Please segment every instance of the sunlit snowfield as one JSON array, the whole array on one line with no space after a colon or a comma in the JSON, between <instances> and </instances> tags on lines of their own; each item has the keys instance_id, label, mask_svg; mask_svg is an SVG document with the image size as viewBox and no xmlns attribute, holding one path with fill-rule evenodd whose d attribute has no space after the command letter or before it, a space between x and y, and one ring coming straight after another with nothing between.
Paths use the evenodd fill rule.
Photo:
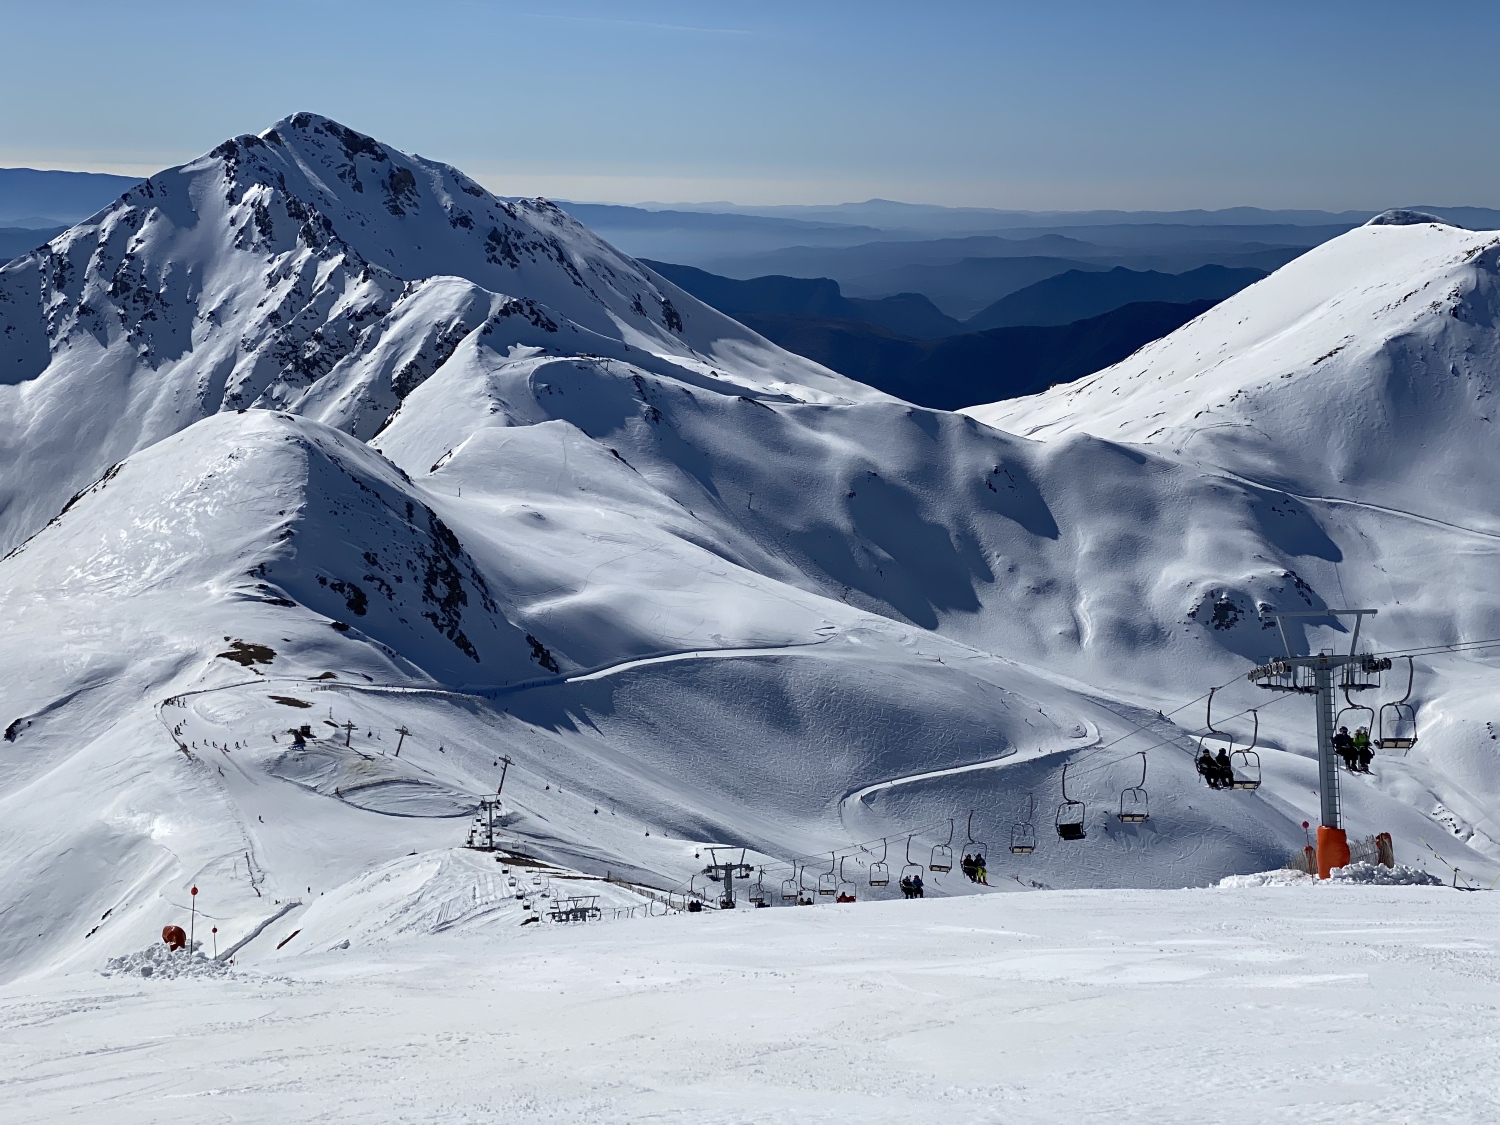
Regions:
<instances>
[{"instance_id":1,"label":"sunlit snowfield","mask_svg":"<svg viewBox=\"0 0 1500 1125\"><path fill-rule=\"evenodd\" d=\"M7 986L2 993L5 1121L556 1121L773 1122L1477 1122L1500 1119L1492 1053L1500 1037L1500 902L1489 894L1417 887L1300 886L1226 890L1021 892L972 898L714 913L380 943L237 970L223 979L162 980L81 972Z\"/></svg>"}]
</instances>

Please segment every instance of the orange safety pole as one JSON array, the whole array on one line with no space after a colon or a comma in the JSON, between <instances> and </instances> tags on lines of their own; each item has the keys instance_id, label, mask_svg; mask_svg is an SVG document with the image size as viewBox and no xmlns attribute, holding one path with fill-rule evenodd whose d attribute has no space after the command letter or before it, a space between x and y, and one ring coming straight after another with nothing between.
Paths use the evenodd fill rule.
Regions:
<instances>
[{"instance_id":1,"label":"orange safety pole","mask_svg":"<svg viewBox=\"0 0 1500 1125\"><path fill-rule=\"evenodd\" d=\"M1341 828L1332 828L1320 825L1317 831L1317 862L1319 879L1328 879L1333 868L1348 866L1350 860L1350 851L1345 830Z\"/></svg>"}]
</instances>

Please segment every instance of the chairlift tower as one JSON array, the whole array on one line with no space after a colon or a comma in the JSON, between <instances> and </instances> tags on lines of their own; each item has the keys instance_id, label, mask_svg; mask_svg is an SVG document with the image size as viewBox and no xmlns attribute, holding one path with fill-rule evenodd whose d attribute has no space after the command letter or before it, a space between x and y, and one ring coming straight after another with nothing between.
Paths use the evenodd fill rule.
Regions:
<instances>
[{"instance_id":1,"label":"chairlift tower","mask_svg":"<svg viewBox=\"0 0 1500 1125\"><path fill-rule=\"evenodd\" d=\"M502 801L501 797L506 774L512 761L507 755L501 759L504 764L500 781L494 796L488 796L480 798L480 808L470 829L469 842L464 846L477 850L495 852L495 818L502 813Z\"/></svg>"},{"instance_id":2,"label":"chairlift tower","mask_svg":"<svg viewBox=\"0 0 1500 1125\"><path fill-rule=\"evenodd\" d=\"M500 809L500 799L496 797L485 797L480 799L480 809L475 818L475 822L470 831L469 841L465 846L472 849L491 852L495 852L495 818Z\"/></svg>"},{"instance_id":3,"label":"chairlift tower","mask_svg":"<svg viewBox=\"0 0 1500 1125\"><path fill-rule=\"evenodd\" d=\"M722 881L724 889L719 904L722 909L731 909L735 908L734 886L733 881L736 876L747 880L755 869L745 861L745 849L740 849L741 855L739 861L720 861L717 852L722 851L732 851L732 848L718 847L708 847L712 860L704 869L702 873L715 882Z\"/></svg>"},{"instance_id":4,"label":"chairlift tower","mask_svg":"<svg viewBox=\"0 0 1500 1125\"><path fill-rule=\"evenodd\" d=\"M1245 677L1265 689L1315 695L1320 807L1317 854L1320 878L1327 879L1332 868L1347 865L1350 857L1346 834L1341 822L1340 783L1334 746L1336 707L1334 692L1336 670L1341 670L1339 686L1346 691L1377 687L1379 673L1391 667L1391 660L1357 652L1363 617L1377 615L1374 609L1311 610L1307 611L1264 611L1261 617L1275 619L1287 654L1254 669ZM1294 655L1284 621L1289 618L1352 617L1356 618L1349 651L1345 656L1327 652L1301 657Z\"/></svg>"}]
</instances>

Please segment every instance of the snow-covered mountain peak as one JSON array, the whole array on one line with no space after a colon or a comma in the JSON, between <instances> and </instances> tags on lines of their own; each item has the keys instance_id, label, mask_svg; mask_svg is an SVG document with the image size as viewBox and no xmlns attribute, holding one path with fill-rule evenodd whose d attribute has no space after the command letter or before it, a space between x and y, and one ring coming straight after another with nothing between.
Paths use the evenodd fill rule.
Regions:
<instances>
[{"instance_id":1,"label":"snow-covered mountain peak","mask_svg":"<svg viewBox=\"0 0 1500 1125\"><path fill-rule=\"evenodd\" d=\"M998 428L1043 439L1081 431L1114 441L1139 442L1304 492L1357 498L1468 522L1477 514L1500 521L1500 469L1493 458L1473 455L1495 444L1500 363L1500 234L1426 222L1360 227L1308 253L1111 368L1036 396L972 408L965 412Z\"/></svg>"},{"instance_id":2,"label":"snow-covered mountain peak","mask_svg":"<svg viewBox=\"0 0 1500 1125\"><path fill-rule=\"evenodd\" d=\"M886 397L770 344L615 250L550 202L501 200L452 167L402 153L327 118L300 112L258 135L239 135L186 165L156 174L49 245L0 269L0 404L18 423L0 439L0 468L26 463L32 479L0 472L0 548L9 548L46 522L69 496L112 464L214 411L257 406L310 414L366 440L375 434L409 391L438 369L471 331L495 354L603 355L732 387L735 393L835 403Z\"/></svg>"}]
</instances>

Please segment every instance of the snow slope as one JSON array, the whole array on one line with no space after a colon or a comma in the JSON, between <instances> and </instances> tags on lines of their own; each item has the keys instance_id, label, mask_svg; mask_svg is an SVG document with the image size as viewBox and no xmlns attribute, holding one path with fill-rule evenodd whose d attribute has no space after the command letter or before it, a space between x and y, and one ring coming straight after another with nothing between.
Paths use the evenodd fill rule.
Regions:
<instances>
[{"instance_id":1,"label":"snow slope","mask_svg":"<svg viewBox=\"0 0 1500 1125\"><path fill-rule=\"evenodd\" d=\"M277 957L238 966L222 979L166 980L83 974L0 986L0 1047L7 1059L7 1119L19 1123L94 1120L102 1103L121 1125L198 1114L249 1122L534 1120L546 1122L843 1123L1150 1121L1166 1125L1413 1121L1462 1125L1500 1115L1491 1062L1500 998L1495 899L1440 888L1311 886L1232 890L1051 892L927 902L646 919L547 929L506 927L378 946L353 932L350 946Z\"/></svg>"},{"instance_id":2,"label":"snow slope","mask_svg":"<svg viewBox=\"0 0 1500 1125\"><path fill-rule=\"evenodd\" d=\"M343 932L398 934L410 912L433 933L459 915L446 856L509 759L502 827L510 844L573 879L611 876L682 893L714 843L744 847L769 888L841 877L867 898L874 863L926 862L933 897L984 892L958 875L930 871L935 848L984 846L995 886L1196 886L1281 864L1316 806L1308 708L1259 695L1239 677L1276 649L1255 608L1365 600L1387 607L1370 632L1381 648L1496 634L1493 537L1479 526L1287 488L1164 446L1083 431L1022 436L887 398L779 350L627 260L548 205L494 200L455 170L398 153L325 119L301 115L145 182L117 205L0 272L3 531L13 545L0 564L5 739L0 751L0 977L86 965L145 946L201 883L236 941L279 917L330 944ZM1421 745L1345 786L1345 811L1354 833L1393 832L1401 861L1442 867L1422 841L1478 877L1500 861L1484 658L1439 656L1420 664ZM1260 704L1266 782L1258 792L1209 793L1190 767L1205 689L1229 682L1224 715ZM1408 258L1352 251L1328 270L1378 289ZM1470 238L1448 228L1386 227L1354 231L1351 244ZM1089 835L1069 844L1052 832L1065 770ZM1145 764L1151 820L1129 825L1114 815ZM1294 273L1286 306L1309 309L1272 334L1325 331ZM1029 816L1040 837L1034 855L1010 856L1011 829ZM1313 623L1299 645L1341 640ZM488 889L471 905L496 922Z\"/></svg>"}]
</instances>

